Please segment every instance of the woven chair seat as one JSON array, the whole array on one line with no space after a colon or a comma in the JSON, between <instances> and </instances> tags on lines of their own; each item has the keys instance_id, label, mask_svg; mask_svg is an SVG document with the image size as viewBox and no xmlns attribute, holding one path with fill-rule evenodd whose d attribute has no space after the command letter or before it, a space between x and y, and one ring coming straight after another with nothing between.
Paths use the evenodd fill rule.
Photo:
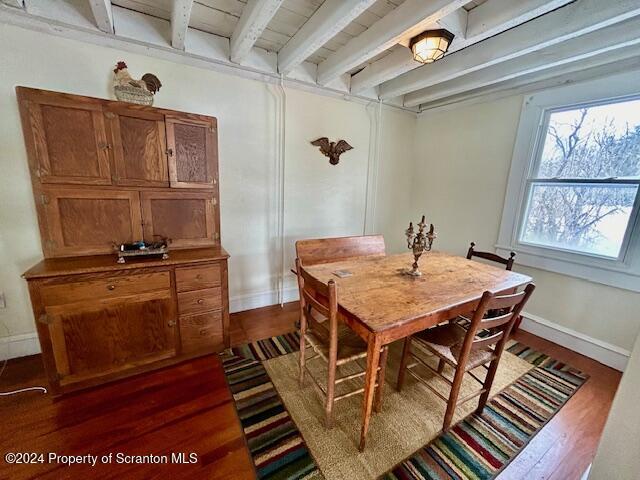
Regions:
<instances>
[{"instance_id":1,"label":"woven chair seat","mask_svg":"<svg viewBox=\"0 0 640 480\"><path fill-rule=\"evenodd\" d=\"M337 364L340 365L353 360L361 358L366 358L367 354L367 344L350 329L342 324L338 329L338 341ZM325 341L325 332L319 332L316 330L308 330L305 334L305 338L314 350L326 361L328 361L329 355L329 344L328 337Z\"/></svg>"},{"instance_id":2,"label":"woven chair seat","mask_svg":"<svg viewBox=\"0 0 640 480\"><path fill-rule=\"evenodd\" d=\"M462 344L467 334L467 329L456 323L442 325L417 333L413 338L433 353L455 368L458 364L458 360ZM488 348L474 350L470 353L470 357L465 369L466 372L489 362L495 358L493 350Z\"/></svg>"}]
</instances>

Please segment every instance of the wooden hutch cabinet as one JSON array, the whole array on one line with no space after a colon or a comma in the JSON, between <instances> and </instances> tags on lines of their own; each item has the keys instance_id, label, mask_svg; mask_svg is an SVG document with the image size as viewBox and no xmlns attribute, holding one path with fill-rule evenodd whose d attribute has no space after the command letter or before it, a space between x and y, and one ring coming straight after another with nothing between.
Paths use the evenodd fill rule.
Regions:
<instances>
[{"instance_id":1,"label":"wooden hutch cabinet","mask_svg":"<svg viewBox=\"0 0 640 480\"><path fill-rule=\"evenodd\" d=\"M47 373L53 392L59 394L175 363L195 356L217 352L229 346L228 321L227 254L220 244L220 226L217 149L217 123L216 118L17 86L18 97L45 260L25 272ZM170 238L169 258L128 259L124 264L115 263L114 244Z\"/></svg>"}]
</instances>

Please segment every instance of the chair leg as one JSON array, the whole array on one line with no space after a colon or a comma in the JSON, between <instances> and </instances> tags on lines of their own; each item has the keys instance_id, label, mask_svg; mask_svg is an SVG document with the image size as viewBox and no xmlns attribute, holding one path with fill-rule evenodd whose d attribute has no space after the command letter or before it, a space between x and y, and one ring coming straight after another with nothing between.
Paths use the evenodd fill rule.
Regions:
<instances>
[{"instance_id":1,"label":"chair leg","mask_svg":"<svg viewBox=\"0 0 640 480\"><path fill-rule=\"evenodd\" d=\"M337 367L337 359L330 357L328 364L327 395L326 396L325 411L326 419L325 417L326 428L331 429L333 425L333 411L335 392L335 383Z\"/></svg>"},{"instance_id":2,"label":"chair leg","mask_svg":"<svg viewBox=\"0 0 640 480\"><path fill-rule=\"evenodd\" d=\"M438 373L442 374L445 365L445 361L442 359L440 359L438 364L437 371Z\"/></svg>"},{"instance_id":3,"label":"chair leg","mask_svg":"<svg viewBox=\"0 0 640 480\"><path fill-rule=\"evenodd\" d=\"M406 369L408 361L410 355L411 343L411 337L407 337L404 342L403 350L397 378L397 383L396 387L397 391L401 391L405 379Z\"/></svg>"},{"instance_id":4,"label":"chair leg","mask_svg":"<svg viewBox=\"0 0 640 480\"><path fill-rule=\"evenodd\" d=\"M491 388L496 374L499 361L499 357L491 362L483 384L483 387L486 391L480 396L478 406L476 412L481 413L486 405L489 397Z\"/></svg>"},{"instance_id":5,"label":"chair leg","mask_svg":"<svg viewBox=\"0 0 640 480\"><path fill-rule=\"evenodd\" d=\"M304 384L305 370L305 354L306 346L305 337L306 325L304 325L304 322L301 322L300 332L299 355L299 384L302 388Z\"/></svg>"},{"instance_id":6,"label":"chair leg","mask_svg":"<svg viewBox=\"0 0 640 480\"><path fill-rule=\"evenodd\" d=\"M516 332L517 332L521 324L523 316L519 315L514 324L511 330L510 335L511 336Z\"/></svg>"},{"instance_id":7,"label":"chair leg","mask_svg":"<svg viewBox=\"0 0 640 480\"><path fill-rule=\"evenodd\" d=\"M381 355L380 360L378 376L377 377L378 387L376 390L374 404L374 411L379 412L381 407L384 387L385 379L385 372L387 360L388 351L388 347L385 346Z\"/></svg>"},{"instance_id":8,"label":"chair leg","mask_svg":"<svg viewBox=\"0 0 640 480\"><path fill-rule=\"evenodd\" d=\"M444 418L443 427L443 431L445 432L449 430L455 411L459 394L461 387L464 375L464 367L458 366L455 373L453 380L445 414Z\"/></svg>"}]
</instances>

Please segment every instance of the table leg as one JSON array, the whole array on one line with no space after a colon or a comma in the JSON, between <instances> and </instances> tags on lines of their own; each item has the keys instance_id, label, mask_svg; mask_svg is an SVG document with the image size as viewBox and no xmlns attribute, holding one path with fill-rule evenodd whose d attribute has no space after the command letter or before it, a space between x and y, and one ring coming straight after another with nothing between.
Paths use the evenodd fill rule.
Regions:
<instances>
[{"instance_id":1,"label":"table leg","mask_svg":"<svg viewBox=\"0 0 640 480\"><path fill-rule=\"evenodd\" d=\"M363 418L359 448L360 452L364 450L373 404L374 394L376 390L375 386L377 374L377 370L380 358L381 340L375 334L371 334L368 340L367 363L367 371L365 381L365 387L363 403Z\"/></svg>"},{"instance_id":2,"label":"table leg","mask_svg":"<svg viewBox=\"0 0 640 480\"><path fill-rule=\"evenodd\" d=\"M378 380L378 387L375 394L374 399L374 411L379 412L381 408L383 394L385 382L385 371L386 367L388 350L388 345L387 348L384 348L379 361L380 368L377 376Z\"/></svg>"}]
</instances>

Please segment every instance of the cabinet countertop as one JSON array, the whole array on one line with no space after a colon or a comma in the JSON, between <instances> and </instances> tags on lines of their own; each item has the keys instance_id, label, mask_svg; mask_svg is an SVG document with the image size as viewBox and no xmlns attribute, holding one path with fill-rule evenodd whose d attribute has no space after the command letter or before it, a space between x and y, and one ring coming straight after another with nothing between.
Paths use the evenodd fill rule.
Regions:
<instances>
[{"instance_id":1,"label":"cabinet countertop","mask_svg":"<svg viewBox=\"0 0 640 480\"><path fill-rule=\"evenodd\" d=\"M230 255L220 246L203 248L169 251L169 258L165 260L157 258L128 258L125 264L116 263L116 254L45 259L36 264L24 273L23 277L28 280L67 275L115 271L142 268L200 263L227 259Z\"/></svg>"}]
</instances>

